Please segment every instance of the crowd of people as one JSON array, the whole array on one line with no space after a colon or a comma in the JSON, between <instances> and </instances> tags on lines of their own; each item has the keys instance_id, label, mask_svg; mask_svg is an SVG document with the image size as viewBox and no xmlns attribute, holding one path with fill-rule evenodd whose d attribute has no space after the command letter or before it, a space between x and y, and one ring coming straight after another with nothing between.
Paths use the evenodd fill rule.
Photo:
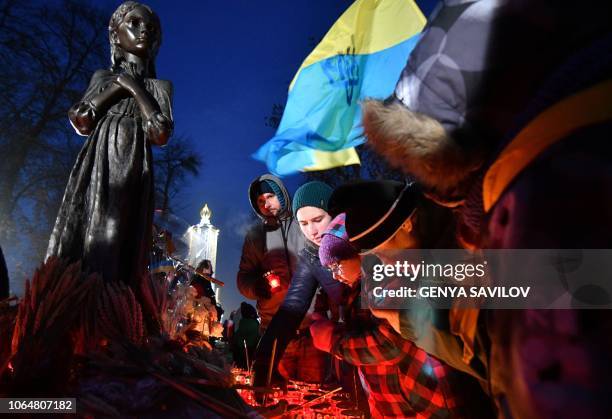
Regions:
<instances>
[{"instance_id":1,"label":"crowd of people","mask_svg":"<svg viewBox=\"0 0 612 419\"><path fill-rule=\"evenodd\" d=\"M520 2L448 1L433 13L389 98L364 101L362 120L368 146L406 175L406 181L360 180L333 189L317 181L300 186L290 204L285 193L280 200L284 226L297 223L306 241L302 249L287 241L286 228L275 231L288 263L281 272L263 240L258 243L257 273L249 284L259 292L243 294L266 307L264 328L253 362L256 386L269 384L264 372L271 359L282 364L282 352L296 339L308 335L315 348L356 369L373 417L609 417L612 409L608 379L612 374L609 312L605 310L540 310L536 309L504 310L418 307L382 310L361 306L358 290L368 284L359 263L366 251L386 263L394 263L394 249L610 249L610 146L607 138L612 122L610 76L612 67L609 16L595 1L578 7L566 2L539 2L531 8ZM283 281L273 298L265 272L278 270ZM324 294L331 309L317 312L316 293ZM277 179L268 194L284 189ZM262 195L262 202L274 199L270 195Z\"/></svg>"},{"instance_id":2,"label":"crowd of people","mask_svg":"<svg viewBox=\"0 0 612 419\"><path fill-rule=\"evenodd\" d=\"M362 122L368 146L405 174L405 180L356 180L334 188L320 181L305 182L291 196L279 178L265 173L250 184L248 198L259 221L246 233L237 278L237 289L257 306L244 303L230 315L223 334L229 342L236 366L254 371L253 387L262 388L292 380L321 384L337 383L352 395L353 402L370 417L467 418L605 418L612 417L610 313L605 310L494 310L477 308L418 306L383 310L369 306L362 298L369 285L364 259L371 256L389 265L401 261L398 250L423 249L612 249L611 147L608 135L612 126L612 42L609 7L602 2L533 1L475 1L444 1L431 17L398 80L393 95L383 100L366 100L362 105ZM172 324L162 329L147 270L153 225L152 145L164 145L172 133L171 83L156 79L155 60L161 40L160 21L148 6L126 1L114 12L109 25L111 69L96 71L82 99L69 110L70 121L79 134L89 136L72 171L48 247L48 267L63 259L100 275L100 299L115 291L115 281L129 285L122 292L134 302L125 319L141 318L149 334L180 329L191 340L221 337L221 310L211 286L213 264L205 260L187 274L184 285L177 275L169 290L181 289L183 301L175 297ZM0 248L0 299L8 297L8 277ZM21 302L21 316L33 307ZM184 317L195 325L184 332ZM132 36L137 29L147 36ZM133 307L139 316L128 315Z\"/></svg>"},{"instance_id":3,"label":"crowd of people","mask_svg":"<svg viewBox=\"0 0 612 419\"><path fill-rule=\"evenodd\" d=\"M428 222L428 217L419 217L423 227L412 225L417 207L421 207L422 194L416 184L393 181L357 181L334 189L322 182L314 181L302 185L295 193L290 208L305 240L302 249L284 244L283 253L290 255L281 267L261 242L256 270L260 275L253 280L252 289L268 290L257 295L259 307L265 302L275 313L260 330L261 336L253 357L254 385L258 388L288 380L296 380L322 384L335 380L356 398L355 402L374 417L410 417L418 414L424 417L491 417L493 408L478 378L465 372L468 368L457 369L407 339L386 320L378 317L360 304L361 270L360 251L365 249L408 248L415 246ZM293 270L293 276L276 291L284 297L273 302L270 298L272 285L264 273L277 270L283 272ZM275 360L273 382L267 382L267 373L271 359ZM275 201L264 186L258 198ZM247 236L243 260L253 250ZM355 237L368 230L359 242L350 241L349 230ZM359 392L354 392L355 374L359 377ZM279 180L275 179L277 190L285 190ZM297 262L294 268L288 264L295 258ZM276 231L281 241L284 233ZM386 214L384 222L377 222Z\"/></svg>"},{"instance_id":4,"label":"crowd of people","mask_svg":"<svg viewBox=\"0 0 612 419\"><path fill-rule=\"evenodd\" d=\"M456 212L432 202L418 183L413 181L360 180L333 188L317 180L300 186L290 201L280 180L265 174L251 185L251 201L261 203L253 208L259 213L283 214L283 223L266 221L252 230L269 235L266 240L253 241L252 235L246 236L238 282L245 297L257 299L257 307L266 307L259 315L262 322L257 334L255 323L248 326L248 338L242 336L232 344L240 366L254 369L254 386L262 387L294 380L323 384L333 381L343 385L355 397L358 404L373 417L493 417L503 409L534 410L551 407L530 404L543 401L517 394L516 382L505 381L501 372L513 365L534 374L537 367L511 359L514 353L522 350L521 342L507 338L520 331L508 319L523 316L525 312L488 311L471 308L443 310L430 307L416 307L411 310L379 310L362 305L361 291L368 283L361 263L365 255L373 255L386 263L394 263L392 251L404 249L456 249L465 247L460 239L461 227L456 218ZM304 238L302 246L289 242L287 231L295 222ZM561 377L547 378L538 377L542 381L564 388ZM353 392L351 379L357 372L359 379L359 392ZM274 374L271 381L267 373L273 361ZM247 270L250 274L247 289L244 280ZM271 252L265 243L275 243ZM274 178L274 188L266 186ZM256 318L252 307L250 318ZM281 277L280 285L273 282Z\"/></svg>"}]
</instances>

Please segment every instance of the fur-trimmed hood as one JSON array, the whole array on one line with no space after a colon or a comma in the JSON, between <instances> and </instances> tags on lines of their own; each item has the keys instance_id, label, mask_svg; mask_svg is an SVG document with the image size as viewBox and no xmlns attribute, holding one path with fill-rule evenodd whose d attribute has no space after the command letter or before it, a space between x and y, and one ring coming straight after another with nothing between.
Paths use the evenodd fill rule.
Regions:
<instances>
[{"instance_id":1,"label":"fur-trimmed hood","mask_svg":"<svg viewBox=\"0 0 612 419\"><path fill-rule=\"evenodd\" d=\"M504 138L517 122L517 118L557 67L578 50L609 31L610 14L604 2L585 0L589 4L551 0L445 0L434 12L398 81L393 95L385 101L370 100L363 103L363 125L369 144L392 164L413 176L432 194L444 200L459 200L464 196L476 174L493 159Z\"/></svg>"}]
</instances>

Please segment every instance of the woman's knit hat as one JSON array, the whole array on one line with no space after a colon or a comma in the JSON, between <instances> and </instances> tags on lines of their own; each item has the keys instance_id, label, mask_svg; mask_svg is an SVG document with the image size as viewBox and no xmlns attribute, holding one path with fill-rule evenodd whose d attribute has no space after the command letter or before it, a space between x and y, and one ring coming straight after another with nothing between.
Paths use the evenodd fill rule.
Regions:
<instances>
[{"instance_id":1,"label":"woman's knit hat","mask_svg":"<svg viewBox=\"0 0 612 419\"><path fill-rule=\"evenodd\" d=\"M349 241L349 237L346 231L345 225L346 213L341 213L331 221L327 229L322 237L319 249L319 255L320 261L323 266L327 266L340 261L350 259L358 255L358 251L353 247Z\"/></svg>"},{"instance_id":2,"label":"woman's knit hat","mask_svg":"<svg viewBox=\"0 0 612 419\"><path fill-rule=\"evenodd\" d=\"M311 181L300 186L296 191L293 198L293 214L296 215L298 210L303 207L310 206L320 208L328 212L328 203L333 191L329 185L319 181Z\"/></svg>"}]
</instances>

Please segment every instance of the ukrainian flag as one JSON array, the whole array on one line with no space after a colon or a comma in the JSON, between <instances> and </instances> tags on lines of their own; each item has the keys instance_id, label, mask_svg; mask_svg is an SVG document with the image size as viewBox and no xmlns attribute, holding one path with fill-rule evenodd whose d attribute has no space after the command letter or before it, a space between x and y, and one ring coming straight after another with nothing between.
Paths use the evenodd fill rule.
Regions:
<instances>
[{"instance_id":1,"label":"ukrainian flag","mask_svg":"<svg viewBox=\"0 0 612 419\"><path fill-rule=\"evenodd\" d=\"M267 164L270 172L281 176L303 171L321 170L360 163L355 147L364 142L361 115L360 101L366 98L387 98L393 91L397 80L427 20L413 0L356 0L335 23L320 43L301 65L289 88L287 104L276 135L254 153L252 157Z\"/></svg>"}]
</instances>

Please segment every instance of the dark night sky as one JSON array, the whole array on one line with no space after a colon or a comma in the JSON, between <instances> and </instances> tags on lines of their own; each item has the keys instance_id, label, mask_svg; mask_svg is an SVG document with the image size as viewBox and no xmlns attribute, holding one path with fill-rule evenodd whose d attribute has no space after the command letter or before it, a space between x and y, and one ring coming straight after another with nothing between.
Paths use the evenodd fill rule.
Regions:
<instances>
[{"instance_id":1,"label":"dark night sky","mask_svg":"<svg viewBox=\"0 0 612 419\"><path fill-rule=\"evenodd\" d=\"M352 2L344 0L254 1L175 1L160 0L147 2L161 17L163 32L163 43L157 61L158 77L171 80L174 85L174 114L177 133L190 136L203 158L204 164L200 176L189 181L179 207L178 216L192 224L198 221L200 208L206 201L213 212L212 222L221 229L218 246L217 277L227 283L220 296L227 312L236 308L243 299L236 289L235 282L244 232L252 217L246 193L249 182L266 170L264 165L250 158L250 154L274 134L274 129L265 125L264 118L269 114L274 103L285 103L288 85L303 60L336 20ZM302 179L299 175L286 179L292 193ZM418 2L427 16L435 1Z\"/></svg>"}]
</instances>

